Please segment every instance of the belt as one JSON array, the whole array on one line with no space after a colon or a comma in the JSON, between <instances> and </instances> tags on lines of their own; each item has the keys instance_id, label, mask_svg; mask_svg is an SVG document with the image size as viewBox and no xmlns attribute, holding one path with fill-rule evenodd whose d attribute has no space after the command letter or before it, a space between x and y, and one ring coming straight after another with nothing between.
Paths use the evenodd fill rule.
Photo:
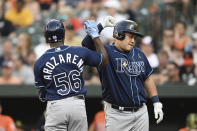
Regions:
<instances>
[{"instance_id":1,"label":"belt","mask_svg":"<svg viewBox=\"0 0 197 131\"><path fill-rule=\"evenodd\" d=\"M76 96L72 96L77 99L81 99L84 100L86 98L82 95L78 95Z\"/></svg>"},{"instance_id":2,"label":"belt","mask_svg":"<svg viewBox=\"0 0 197 131\"><path fill-rule=\"evenodd\" d=\"M139 110L139 109L143 107L143 104L139 106L129 107L123 107L111 104L113 105L110 106L114 109L121 111L128 111L135 112Z\"/></svg>"}]
</instances>

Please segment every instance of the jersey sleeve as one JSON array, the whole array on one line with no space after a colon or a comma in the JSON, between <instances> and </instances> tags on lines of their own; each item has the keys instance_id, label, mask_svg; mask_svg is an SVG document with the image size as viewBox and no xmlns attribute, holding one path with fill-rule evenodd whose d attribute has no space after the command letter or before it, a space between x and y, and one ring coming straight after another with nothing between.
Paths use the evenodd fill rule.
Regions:
<instances>
[{"instance_id":1,"label":"jersey sleeve","mask_svg":"<svg viewBox=\"0 0 197 131\"><path fill-rule=\"evenodd\" d=\"M42 80L42 76L41 78L42 74L41 75L42 71L40 68L40 62L38 61L36 61L34 65L34 71L35 83L35 87L38 88L44 88L45 87L43 81Z\"/></svg>"},{"instance_id":2,"label":"jersey sleeve","mask_svg":"<svg viewBox=\"0 0 197 131\"><path fill-rule=\"evenodd\" d=\"M82 41L82 46L92 50L96 50L95 46L94 46L92 38L88 35L86 35ZM99 30L99 34L103 29L103 28L101 24L98 24L97 26Z\"/></svg>"},{"instance_id":3,"label":"jersey sleeve","mask_svg":"<svg viewBox=\"0 0 197 131\"><path fill-rule=\"evenodd\" d=\"M104 56L100 53L90 50L86 48L84 48L85 56L85 65L93 66L97 67L95 66L100 66L103 61Z\"/></svg>"}]
</instances>

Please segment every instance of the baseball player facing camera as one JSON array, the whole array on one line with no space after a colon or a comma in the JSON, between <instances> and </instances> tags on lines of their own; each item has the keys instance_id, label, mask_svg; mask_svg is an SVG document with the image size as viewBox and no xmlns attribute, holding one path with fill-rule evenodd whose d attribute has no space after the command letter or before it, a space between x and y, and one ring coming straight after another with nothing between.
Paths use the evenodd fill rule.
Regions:
<instances>
[{"instance_id":1,"label":"baseball player facing camera","mask_svg":"<svg viewBox=\"0 0 197 131\"><path fill-rule=\"evenodd\" d=\"M65 28L62 23L58 20L52 19L46 24L45 29L45 34L46 42L50 44L51 49L47 50L35 63L34 67L35 81L35 85L39 92L39 97L42 102L47 101L45 127L45 131L87 131L88 129L86 112L84 98L86 94L86 90L84 87L84 81L82 77L83 69L84 65L95 66L99 67L104 66L108 63L108 59L106 51L104 47L99 38L99 34L96 22L92 21L85 21L85 29L93 41L96 48L98 52L92 51L84 47L73 47L64 45Z\"/></svg>"},{"instance_id":2,"label":"baseball player facing camera","mask_svg":"<svg viewBox=\"0 0 197 131\"><path fill-rule=\"evenodd\" d=\"M109 16L104 18L102 22L98 26L100 32L106 27L114 26L113 38L115 38L115 42L111 45L108 44L104 45L107 51L108 55L109 62L107 65L97 68L100 77L102 88L102 94L104 101L104 107L106 123L106 131L149 131L149 121L147 108L146 104L147 100L146 91L148 96L151 100L153 104L154 108L155 119L157 124L161 122L163 118L162 104L159 99L156 87L151 75L153 71L145 55L139 48L135 47L136 41L136 37L142 37L143 35L137 30L138 26L136 22L129 20L124 20L116 23L113 17ZM82 45L90 49L95 50L95 48L92 42L91 37L87 36L82 40Z\"/></svg>"}]
</instances>

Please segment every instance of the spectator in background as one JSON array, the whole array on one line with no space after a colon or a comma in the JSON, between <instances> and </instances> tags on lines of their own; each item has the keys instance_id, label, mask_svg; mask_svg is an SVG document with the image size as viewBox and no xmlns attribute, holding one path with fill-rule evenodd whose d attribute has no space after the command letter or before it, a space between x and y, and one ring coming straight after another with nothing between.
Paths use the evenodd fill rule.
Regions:
<instances>
[{"instance_id":1,"label":"spectator in background","mask_svg":"<svg viewBox=\"0 0 197 131\"><path fill-rule=\"evenodd\" d=\"M179 129L178 131L197 131L197 113L191 113L187 115L186 122L186 127L184 128Z\"/></svg>"},{"instance_id":2,"label":"spectator in background","mask_svg":"<svg viewBox=\"0 0 197 131\"><path fill-rule=\"evenodd\" d=\"M122 8L120 3L119 0L108 0L103 3L104 9L102 12L103 13L97 14L97 23L100 23L103 19L103 18L107 16L111 16L114 17L117 22L122 20L126 20L128 18L126 14L120 14L119 12L121 9ZM109 27L102 30L102 31L100 35L101 35L101 40L102 40L104 44L111 44L113 39L112 35L113 33L113 29L115 28L111 27Z\"/></svg>"},{"instance_id":3,"label":"spectator in background","mask_svg":"<svg viewBox=\"0 0 197 131\"><path fill-rule=\"evenodd\" d=\"M40 13L40 7L38 2L36 1L38 0L24 0L25 2L25 8L29 10L33 16L34 20L37 21L35 20L40 20L41 18L41 13L40 15L41 11Z\"/></svg>"},{"instance_id":4,"label":"spectator in background","mask_svg":"<svg viewBox=\"0 0 197 131\"><path fill-rule=\"evenodd\" d=\"M20 33L22 34L19 34L17 43L16 48L16 54L23 57L23 58L26 64L27 59L27 56L31 50L31 39L29 34L25 33Z\"/></svg>"},{"instance_id":5,"label":"spectator in background","mask_svg":"<svg viewBox=\"0 0 197 131\"><path fill-rule=\"evenodd\" d=\"M68 16L68 21L67 19L68 23L68 24L72 24L74 28L75 31L77 32L81 30L82 28L83 30L82 26L83 28L81 20L79 18L75 17L74 12L75 12L73 8L68 6L64 6L66 7L60 9L59 12L62 12L60 13Z\"/></svg>"},{"instance_id":6,"label":"spectator in background","mask_svg":"<svg viewBox=\"0 0 197 131\"><path fill-rule=\"evenodd\" d=\"M168 53L164 50L160 50L158 53L159 66L156 68L155 69L153 74L153 78L156 84L158 85L162 84L168 80L167 73L168 72L167 69L167 65L169 61L169 58Z\"/></svg>"},{"instance_id":7,"label":"spectator in background","mask_svg":"<svg viewBox=\"0 0 197 131\"><path fill-rule=\"evenodd\" d=\"M13 47L11 41L8 40L3 43L2 52L3 52L1 56L0 57L0 66L1 68L4 61L8 61L12 59L12 53Z\"/></svg>"},{"instance_id":8,"label":"spectator in background","mask_svg":"<svg viewBox=\"0 0 197 131\"><path fill-rule=\"evenodd\" d=\"M33 16L30 11L25 8L24 7L24 0L17 0L16 4L16 8L11 8L11 10L8 10L5 15L5 18L10 21L17 27L26 27L32 25L34 21Z\"/></svg>"},{"instance_id":9,"label":"spectator in background","mask_svg":"<svg viewBox=\"0 0 197 131\"><path fill-rule=\"evenodd\" d=\"M94 119L90 126L88 131L105 131L105 114L104 110L100 110L102 111L97 112L94 117ZM103 107L104 101L101 102L101 103Z\"/></svg>"},{"instance_id":10,"label":"spectator in background","mask_svg":"<svg viewBox=\"0 0 197 131\"><path fill-rule=\"evenodd\" d=\"M192 35L192 40L190 44L186 47L185 51L188 52L192 52L193 54L193 56L194 64L197 65L197 32L194 32Z\"/></svg>"},{"instance_id":11,"label":"spectator in background","mask_svg":"<svg viewBox=\"0 0 197 131\"><path fill-rule=\"evenodd\" d=\"M41 43L39 44L36 46L35 45L34 51L36 55L36 59L38 59L41 55L45 53L45 51L46 51L51 48L50 47L48 44L44 43Z\"/></svg>"},{"instance_id":12,"label":"spectator in background","mask_svg":"<svg viewBox=\"0 0 197 131\"><path fill-rule=\"evenodd\" d=\"M168 81L167 79L166 83L171 84L176 84L181 82L180 79L180 73L179 66L174 62L169 62L167 65L167 69L168 73L167 71Z\"/></svg>"},{"instance_id":13,"label":"spectator in background","mask_svg":"<svg viewBox=\"0 0 197 131\"><path fill-rule=\"evenodd\" d=\"M105 131L105 115L104 110L100 111L95 114L94 120L91 124L89 128L89 131Z\"/></svg>"},{"instance_id":14,"label":"spectator in background","mask_svg":"<svg viewBox=\"0 0 197 131\"><path fill-rule=\"evenodd\" d=\"M65 34L65 38L64 42L66 45L73 46L81 46L81 41L83 40L79 37L77 35L74 29L74 26L70 24L68 24L67 26L66 24L65 30L66 30Z\"/></svg>"},{"instance_id":15,"label":"spectator in background","mask_svg":"<svg viewBox=\"0 0 197 131\"><path fill-rule=\"evenodd\" d=\"M64 27L67 27L65 26L69 24L68 21L68 16L66 14L62 14L60 13L57 18L59 20L64 24ZM59 11L61 11L60 9Z\"/></svg>"},{"instance_id":16,"label":"spectator in background","mask_svg":"<svg viewBox=\"0 0 197 131\"><path fill-rule=\"evenodd\" d=\"M162 42L161 49L166 51L167 52L169 57L171 57L172 53L172 50L174 42L174 33L173 29L169 28L168 28L164 30L163 33L163 37Z\"/></svg>"},{"instance_id":17,"label":"spectator in background","mask_svg":"<svg viewBox=\"0 0 197 131\"><path fill-rule=\"evenodd\" d=\"M33 71L34 63L36 60L36 56L35 52L31 50L28 54L27 57L27 62L26 60L28 67L29 65L32 69Z\"/></svg>"},{"instance_id":18,"label":"spectator in background","mask_svg":"<svg viewBox=\"0 0 197 131\"><path fill-rule=\"evenodd\" d=\"M180 6L179 11L180 9L180 20L183 20L187 23L192 24L194 23L194 19L195 19L194 15L196 12L195 13L196 3L195 5L196 1L195 3L196 0L177 0L177 2L181 3L179 4Z\"/></svg>"},{"instance_id":19,"label":"spectator in background","mask_svg":"<svg viewBox=\"0 0 197 131\"><path fill-rule=\"evenodd\" d=\"M13 62L11 61L4 61L3 65L2 66L2 75L0 77L0 85L18 85L22 84L23 80L22 82L21 79L17 78L12 76L13 70Z\"/></svg>"},{"instance_id":20,"label":"spectator in background","mask_svg":"<svg viewBox=\"0 0 197 131\"><path fill-rule=\"evenodd\" d=\"M24 127L23 123L19 120L18 119L15 123L16 127L16 131L24 131Z\"/></svg>"},{"instance_id":21,"label":"spectator in background","mask_svg":"<svg viewBox=\"0 0 197 131\"><path fill-rule=\"evenodd\" d=\"M20 55L17 55L13 56L14 67L13 76L19 78L17 79L22 79L20 80L24 83L22 84L27 84L31 85L34 84L34 76L33 71L31 67L25 64L24 65L24 61L23 57L19 56Z\"/></svg>"},{"instance_id":22,"label":"spectator in background","mask_svg":"<svg viewBox=\"0 0 197 131\"><path fill-rule=\"evenodd\" d=\"M167 52L164 50L160 50L157 55L158 57L159 63L159 65L156 69L155 67L155 73L162 73L166 74L166 67L169 61L169 57Z\"/></svg>"},{"instance_id":23,"label":"spectator in background","mask_svg":"<svg viewBox=\"0 0 197 131\"><path fill-rule=\"evenodd\" d=\"M5 7L4 9L5 5L5 1L1 0L0 3L0 37L3 36L1 37L6 37L10 35L14 30L15 32L15 28L11 22L5 19L4 15Z\"/></svg>"},{"instance_id":24,"label":"spectator in background","mask_svg":"<svg viewBox=\"0 0 197 131\"><path fill-rule=\"evenodd\" d=\"M174 40L174 46L173 44L174 48L175 48L179 50L183 51L185 47L189 44L190 40L191 39L187 36L185 34L187 28L186 23L183 22L183 21L180 21L176 22L176 23L174 27L174 35L175 33Z\"/></svg>"},{"instance_id":25,"label":"spectator in background","mask_svg":"<svg viewBox=\"0 0 197 131\"><path fill-rule=\"evenodd\" d=\"M196 78L197 76L195 76L195 68L197 68L194 64L193 62L194 60L193 61L193 56L192 52L185 52L184 55L184 61L183 65L180 69L180 71L181 81L190 86L194 85L195 83L196 85L197 80Z\"/></svg>"},{"instance_id":26,"label":"spectator in background","mask_svg":"<svg viewBox=\"0 0 197 131\"><path fill-rule=\"evenodd\" d=\"M0 100L0 131L17 131L15 125L14 121L11 117L7 115L4 115L2 114L3 108Z\"/></svg>"},{"instance_id":27,"label":"spectator in background","mask_svg":"<svg viewBox=\"0 0 197 131\"><path fill-rule=\"evenodd\" d=\"M140 47L145 54L152 68L157 68L159 65L158 57L157 56L154 52L154 47L152 45L152 37L150 36L145 36L141 41Z\"/></svg>"},{"instance_id":28,"label":"spectator in background","mask_svg":"<svg viewBox=\"0 0 197 131\"><path fill-rule=\"evenodd\" d=\"M99 12L100 10L101 9L97 10L95 11L97 11L95 15L95 12L92 12L90 8L92 8L92 3L93 5L94 0L90 2L84 1L79 1L79 2L76 8L76 16L78 17L83 21L88 20L86 19L90 19L91 14L94 14L92 15L97 17L98 10ZM98 3L99 6L101 6L101 1L97 0L96 3ZM96 20L95 18L94 20Z\"/></svg>"},{"instance_id":29,"label":"spectator in background","mask_svg":"<svg viewBox=\"0 0 197 131\"><path fill-rule=\"evenodd\" d=\"M91 2L90 9L89 9L91 14L89 15L92 16L96 16L97 18L97 16L100 12L100 11L102 8L102 1L100 0L92 0ZM87 19L89 19L88 17ZM96 19L95 18L95 20L96 20Z\"/></svg>"},{"instance_id":30,"label":"spectator in background","mask_svg":"<svg viewBox=\"0 0 197 131\"><path fill-rule=\"evenodd\" d=\"M120 12L123 14L127 14L128 15L128 19L131 20L135 20L133 21L137 20L134 18L136 17L134 12L132 8L128 8L130 7L130 5L134 4L130 2L132 1L126 0L120 0L121 7L122 7Z\"/></svg>"},{"instance_id":31,"label":"spectator in background","mask_svg":"<svg viewBox=\"0 0 197 131\"><path fill-rule=\"evenodd\" d=\"M100 81L98 73L95 67L86 66L84 69L85 69L84 72L85 72L84 75L88 75L89 77L88 79L87 76L84 77L86 81L85 80L85 85L100 85Z\"/></svg>"},{"instance_id":32,"label":"spectator in background","mask_svg":"<svg viewBox=\"0 0 197 131\"><path fill-rule=\"evenodd\" d=\"M41 10L49 10L51 5L53 1L54 0L39 0Z\"/></svg>"},{"instance_id":33,"label":"spectator in background","mask_svg":"<svg viewBox=\"0 0 197 131\"><path fill-rule=\"evenodd\" d=\"M75 8L81 0L67 0L66 3L66 5L71 6L73 8Z\"/></svg>"},{"instance_id":34,"label":"spectator in background","mask_svg":"<svg viewBox=\"0 0 197 131\"><path fill-rule=\"evenodd\" d=\"M169 28L173 27L176 21L180 19L181 10L178 8L179 4L177 2L180 0L162 0L162 1L159 8L160 8L160 13L161 29L162 31L167 28Z\"/></svg>"},{"instance_id":35,"label":"spectator in background","mask_svg":"<svg viewBox=\"0 0 197 131\"><path fill-rule=\"evenodd\" d=\"M173 48L172 51L171 56L169 58L170 61L174 61L178 66L182 66L183 64L183 51L179 50L180 49Z\"/></svg>"}]
</instances>

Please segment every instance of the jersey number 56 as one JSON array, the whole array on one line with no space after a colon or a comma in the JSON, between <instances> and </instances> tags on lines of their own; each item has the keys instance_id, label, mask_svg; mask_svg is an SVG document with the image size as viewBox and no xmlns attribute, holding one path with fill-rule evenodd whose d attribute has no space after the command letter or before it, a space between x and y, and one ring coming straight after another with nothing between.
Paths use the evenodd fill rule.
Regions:
<instances>
[{"instance_id":1,"label":"jersey number 56","mask_svg":"<svg viewBox=\"0 0 197 131\"><path fill-rule=\"evenodd\" d=\"M69 94L71 90L75 92L78 92L81 88L81 81L79 77L80 76L80 72L76 70L72 70L72 72L71 70L67 76L66 72L61 73L53 76L54 81L57 88L58 87L62 89L58 89L57 92L59 94L63 96ZM68 81L66 81L66 77L68 77Z\"/></svg>"}]
</instances>

